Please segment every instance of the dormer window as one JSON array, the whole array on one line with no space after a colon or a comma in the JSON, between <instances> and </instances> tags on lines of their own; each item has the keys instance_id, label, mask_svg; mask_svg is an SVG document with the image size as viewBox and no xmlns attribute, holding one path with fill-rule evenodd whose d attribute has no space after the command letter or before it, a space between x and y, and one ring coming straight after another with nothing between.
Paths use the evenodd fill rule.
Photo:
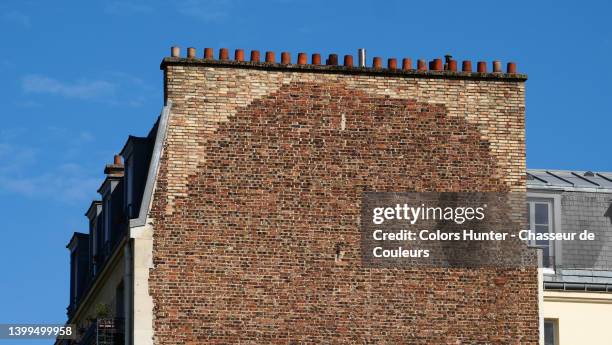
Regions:
<instances>
[{"instance_id":1,"label":"dormer window","mask_svg":"<svg viewBox=\"0 0 612 345\"><path fill-rule=\"evenodd\" d=\"M89 269L89 235L81 233L74 233L73 236L67 246L70 252L70 305L68 309L69 316L75 310L88 285L90 280Z\"/></svg>"},{"instance_id":2,"label":"dormer window","mask_svg":"<svg viewBox=\"0 0 612 345\"><path fill-rule=\"evenodd\" d=\"M104 203L103 207L104 217L104 226L103 237L102 242L105 249L107 248L107 244L109 243L111 238L112 216L111 198L110 193L104 197Z\"/></svg>"},{"instance_id":3,"label":"dormer window","mask_svg":"<svg viewBox=\"0 0 612 345\"><path fill-rule=\"evenodd\" d=\"M99 256L100 252L101 240L101 225L103 224L103 220L99 217L102 211L102 203L99 201L93 201L88 209L85 214L89 221L89 230L90 246L91 260L90 258L91 266L91 274L95 276L98 270L98 265L97 260Z\"/></svg>"},{"instance_id":4,"label":"dormer window","mask_svg":"<svg viewBox=\"0 0 612 345\"><path fill-rule=\"evenodd\" d=\"M121 191L121 189L116 191L117 186L120 186L123 176L124 167L121 161L121 157L116 155L113 163L106 166L104 171L107 177L98 191L102 197L103 228L101 242L102 240L102 252L105 258L110 254L112 243L117 238L115 232L120 230L119 226L122 210L122 194L117 195L117 191Z\"/></svg>"},{"instance_id":5,"label":"dormer window","mask_svg":"<svg viewBox=\"0 0 612 345\"><path fill-rule=\"evenodd\" d=\"M90 225L90 234L92 241L92 245L91 247L93 260L94 264L92 268L93 270L92 272L94 276L95 275L97 271L95 263L95 259L98 253L98 236L96 226L95 221L92 221L93 224Z\"/></svg>"},{"instance_id":6,"label":"dormer window","mask_svg":"<svg viewBox=\"0 0 612 345\"><path fill-rule=\"evenodd\" d=\"M133 194L134 196L134 166L132 158L132 154L131 156L125 158L125 172L124 170L125 196L126 212L129 218L134 217L134 206L133 208L134 199Z\"/></svg>"},{"instance_id":7,"label":"dormer window","mask_svg":"<svg viewBox=\"0 0 612 345\"><path fill-rule=\"evenodd\" d=\"M561 206L560 196L548 193L529 193L527 203L527 218L530 231L535 234L542 234L557 233L561 232L561 224L560 220ZM556 266L560 264L557 253L560 253L560 241L538 240L533 240L528 243L542 249L543 259L542 263L545 274L554 274Z\"/></svg>"},{"instance_id":8,"label":"dormer window","mask_svg":"<svg viewBox=\"0 0 612 345\"><path fill-rule=\"evenodd\" d=\"M78 279L78 257L75 248L71 248L70 259L70 305L77 305L77 295L76 291L79 284Z\"/></svg>"},{"instance_id":9,"label":"dormer window","mask_svg":"<svg viewBox=\"0 0 612 345\"><path fill-rule=\"evenodd\" d=\"M154 131L147 137L138 137L130 136L120 153L124 160L123 196L124 212L128 219L133 219L138 218L147 177L153 146Z\"/></svg>"}]
</instances>

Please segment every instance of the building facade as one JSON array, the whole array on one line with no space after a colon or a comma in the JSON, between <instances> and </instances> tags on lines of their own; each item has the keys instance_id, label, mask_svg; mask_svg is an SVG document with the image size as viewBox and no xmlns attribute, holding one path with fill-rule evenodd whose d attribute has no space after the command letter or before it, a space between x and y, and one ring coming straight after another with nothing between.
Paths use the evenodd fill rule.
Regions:
<instances>
[{"instance_id":1,"label":"building facade","mask_svg":"<svg viewBox=\"0 0 612 345\"><path fill-rule=\"evenodd\" d=\"M139 214L154 144L158 127L157 122L146 137L129 137L120 155L116 155L112 164L107 165L104 170L106 177L98 190L102 199L93 201L84 215L88 218L89 228L88 233L75 233L67 246L70 252L70 301L67 309L68 323L76 325L79 336L73 343L82 344L124 344L133 331L132 307L133 299L133 260L134 246L132 222ZM62 342L71 344L67 339Z\"/></svg>"},{"instance_id":2,"label":"building facade","mask_svg":"<svg viewBox=\"0 0 612 345\"><path fill-rule=\"evenodd\" d=\"M543 284L542 311L544 322L545 345L595 344L600 345L610 344L610 335L607 327L612 310L612 174L602 172L546 170L528 170L528 206L530 210L530 227L534 232L555 233L579 233L587 229L595 235L595 241L542 241L535 244L543 249Z\"/></svg>"},{"instance_id":3,"label":"building facade","mask_svg":"<svg viewBox=\"0 0 612 345\"><path fill-rule=\"evenodd\" d=\"M87 344L86 330L104 335L113 323L116 340L127 344L288 343L464 344L535 344L539 342L538 267L465 269L457 268L364 268L360 263L359 211L361 194L373 191L462 192L526 192L524 117L526 75L517 74L513 63L502 73L500 62L494 62L491 74L480 61L475 73L467 61L458 72L455 59L418 61L415 69L407 58L400 68L392 58L384 69L380 58L374 58L372 67L355 67L348 55L341 66L333 53L323 66L317 53L308 64L303 53L293 62L288 53L282 53L280 64L269 51L262 62L257 51L252 51L250 61L244 61L244 52L237 49L233 60L223 48L216 60L208 48L200 59L191 47L184 58L176 50L160 64L164 74L164 109L147 138L130 137L116 163L107 168L107 178L100 190L102 199L87 210L92 224L89 234L77 234L69 244L76 265L68 320L84 329L78 343Z\"/></svg>"}]
</instances>

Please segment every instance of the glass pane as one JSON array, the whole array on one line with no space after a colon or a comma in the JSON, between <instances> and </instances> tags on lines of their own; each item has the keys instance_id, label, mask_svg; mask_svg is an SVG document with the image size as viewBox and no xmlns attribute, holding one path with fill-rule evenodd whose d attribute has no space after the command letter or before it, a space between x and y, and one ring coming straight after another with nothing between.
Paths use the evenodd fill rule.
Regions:
<instances>
[{"instance_id":1,"label":"glass pane","mask_svg":"<svg viewBox=\"0 0 612 345\"><path fill-rule=\"evenodd\" d=\"M535 228L535 233L538 234L545 234L549 232L549 226L547 225L536 225ZM538 245L549 245L549 241L545 240L537 240L536 243Z\"/></svg>"},{"instance_id":2,"label":"glass pane","mask_svg":"<svg viewBox=\"0 0 612 345\"><path fill-rule=\"evenodd\" d=\"M543 252L543 263L545 267L549 267L550 262L549 257L550 259L550 248L547 246L546 246L542 248Z\"/></svg>"},{"instance_id":3,"label":"glass pane","mask_svg":"<svg viewBox=\"0 0 612 345\"><path fill-rule=\"evenodd\" d=\"M538 224L549 224L548 215L548 204L544 203L536 203L535 206L535 223Z\"/></svg>"},{"instance_id":4,"label":"glass pane","mask_svg":"<svg viewBox=\"0 0 612 345\"><path fill-rule=\"evenodd\" d=\"M547 225L536 225L535 228L535 232L538 234L549 233L549 231L550 227Z\"/></svg>"},{"instance_id":5,"label":"glass pane","mask_svg":"<svg viewBox=\"0 0 612 345\"><path fill-rule=\"evenodd\" d=\"M544 344L547 345L555 345L555 325L554 321L545 321L544 330Z\"/></svg>"},{"instance_id":6,"label":"glass pane","mask_svg":"<svg viewBox=\"0 0 612 345\"><path fill-rule=\"evenodd\" d=\"M544 247L543 250L542 263L543 267L548 268L552 268L553 266L553 258L550 254L550 247Z\"/></svg>"}]
</instances>

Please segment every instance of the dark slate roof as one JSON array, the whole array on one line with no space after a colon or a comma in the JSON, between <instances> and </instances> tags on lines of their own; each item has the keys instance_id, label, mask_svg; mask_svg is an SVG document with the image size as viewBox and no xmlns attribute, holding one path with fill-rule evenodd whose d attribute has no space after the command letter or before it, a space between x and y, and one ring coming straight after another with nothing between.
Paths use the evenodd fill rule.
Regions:
<instances>
[{"instance_id":1,"label":"dark slate roof","mask_svg":"<svg viewBox=\"0 0 612 345\"><path fill-rule=\"evenodd\" d=\"M573 191L611 192L612 192L612 172L579 171L561 170L527 169L527 187L530 189L551 189Z\"/></svg>"}]
</instances>

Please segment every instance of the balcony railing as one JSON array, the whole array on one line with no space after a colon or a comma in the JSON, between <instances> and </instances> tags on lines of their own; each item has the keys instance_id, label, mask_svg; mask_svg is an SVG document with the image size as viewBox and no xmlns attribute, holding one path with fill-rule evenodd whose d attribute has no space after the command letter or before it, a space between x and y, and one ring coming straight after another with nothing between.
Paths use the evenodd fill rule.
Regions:
<instances>
[{"instance_id":1,"label":"balcony railing","mask_svg":"<svg viewBox=\"0 0 612 345\"><path fill-rule=\"evenodd\" d=\"M85 331L77 345L124 345L124 341L125 327L124 329L125 319L123 318L101 318L92 321L88 328Z\"/></svg>"}]
</instances>

